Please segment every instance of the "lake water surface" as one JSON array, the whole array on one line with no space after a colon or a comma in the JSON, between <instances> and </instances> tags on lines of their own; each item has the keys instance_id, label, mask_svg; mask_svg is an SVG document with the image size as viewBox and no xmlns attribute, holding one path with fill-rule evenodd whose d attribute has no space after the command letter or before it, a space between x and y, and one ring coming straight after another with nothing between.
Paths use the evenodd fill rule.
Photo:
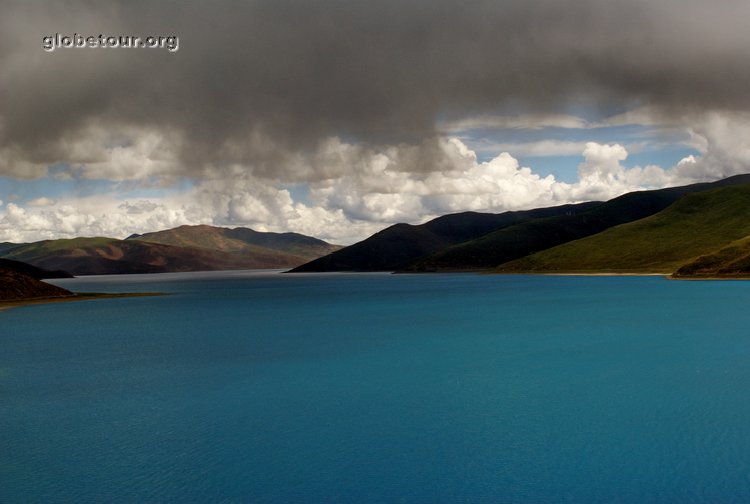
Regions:
<instances>
[{"instance_id":1,"label":"lake water surface","mask_svg":"<svg viewBox=\"0 0 750 504\"><path fill-rule=\"evenodd\" d=\"M90 277L53 282L80 292L166 291L168 296L112 299L22 307L0 312L0 502L250 502L254 503L359 502L617 502L750 503L750 282L675 282L657 277L582 277L350 274L328 275L284 275L273 272L202 273Z\"/></svg>"}]
</instances>

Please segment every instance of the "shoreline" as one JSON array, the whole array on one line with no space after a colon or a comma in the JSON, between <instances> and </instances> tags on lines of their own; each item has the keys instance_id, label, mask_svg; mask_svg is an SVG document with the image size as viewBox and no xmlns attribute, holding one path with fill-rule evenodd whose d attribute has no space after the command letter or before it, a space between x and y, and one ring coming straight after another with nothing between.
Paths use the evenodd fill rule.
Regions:
<instances>
[{"instance_id":1,"label":"shoreline","mask_svg":"<svg viewBox=\"0 0 750 504\"><path fill-rule=\"evenodd\" d=\"M553 276L659 276L666 277L670 276L670 273L638 273L608 272L602 272L598 273L538 273L542 275Z\"/></svg>"},{"instance_id":2,"label":"shoreline","mask_svg":"<svg viewBox=\"0 0 750 504\"><path fill-rule=\"evenodd\" d=\"M71 296L49 297L0 301L0 312L18 307L33 305L66 302L82 301L98 299L124 298L133 297L149 297L166 295L166 293L154 292L147 292L145 293L75 293Z\"/></svg>"},{"instance_id":3,"label":"shoreline","mask_svg":"<svg viewBox=\"0 0 750 504\"><path fill-rule=\"evenodd\" d=\"M668 278L669 280L686 281L740 281L744 280L745 281L750 280L750 276L677 276L669 275Z\"/></svg>"}]
</instances>

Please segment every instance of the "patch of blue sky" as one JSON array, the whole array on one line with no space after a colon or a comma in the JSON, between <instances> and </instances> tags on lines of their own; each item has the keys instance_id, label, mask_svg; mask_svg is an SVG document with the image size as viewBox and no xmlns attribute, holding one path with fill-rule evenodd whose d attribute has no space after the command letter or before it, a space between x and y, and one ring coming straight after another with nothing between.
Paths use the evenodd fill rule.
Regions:
<instances>
[{"instance_id":1,"label":"patch of blue sky","mask_svg":"<svg viewBox=\"0 0 750 504\"><path fill-rule=\"evenodd\" d=\"M279 188L288 190L292 199L296 203L301 203L308 206L312 206L312 202L310 200L309 185L305 183L296 183L292 184L285 184Z\"/></svg>"},{"instance_id":2,"label":"patch of blue sky","mask_svg":"<svg viewBox=\"0 0 750 504\"><path fill-rule=\"evenodd\" d=\"M38 179L19 179L0 176L0 199L5 204L12 202L23 206L29 202L43 197L54 200L70 198L82 198L105 194L113 194L119 199L157 199L172 194L188 191L194 186L194 182L186 178L181 178L170 182L169 186L160 185L157 180L117 181L98 179L87 179L75 176L75 171L70 169L67 165L55 165L50 168L50 176Z\"/></svg>"},{"instance_id":3,"label":"patch of blue sky","mask_svg":"<svg viewBox=\"0 0 750 504\"><path fill-rule=\"evenodd\" d=\"M679 161L691 155L700 156L699 152L691 147L679 144L667 145L655 144L644 150L629 152L628 158L620 163L626 168L643 167L655 165L667 170L674 167ZM575 183L578 179L578 166L584 161L581 155L560 155L558 156L518 156L519 164L524 167L529 167L535 173L543 177L552 174L558 182Z\"/></svg>"},{"instance_id":4,"label":"patch of blue sky","mask_svg":"<svg viewBox=\"0 0 750 504\"><path fill-rule=\"evenodd\" d=\"M57 199L68 197L84 197L110 191L113 187L114 182L102 180L59 179L54 177L49 177L28 180L5 177L0 177L0 200L6 203L12 202L18 204L23 204L42 197Z\"/></svg>"},{"instance_id":5,"label":"patch of blue sky","mask_svg":"<svg viewBox=\"0 0 750 504\"><path fill-rule=\"evenodd\" d=\"M578 179L578 167L582 160L580 156L546 156L542 157L528 156L518 157L520 166L531 168L534 173L542 177L546 177L549 175L553 175L555 179L560 182L575 183Z\"/></svg>"},{"instance_id":6,"label":"patch of blue sky","mask_svg":"<svg viewBox=\"0 0 750 504\"><path fill-rule=\"evenodd\" d=\"M627 159L622 164L627 167L656 165L662 168L667 169L671 168L685 158L691 155L698 157L701 153L694 148L683 145L667 145L660 148L656 148L643 151L630 153Z\"/></svg>"},{"instance_id":7,"label":"patch of blue sky","mask_svg":"<svg viewBox=\"0 0 750 504\"><path fill-rule=\"evenodd\" d=\"M468 147L476 152L479 162L488 161L503 152L507 152L519 160L521 166L529 167L540 176L554 175L557 180L568 182L576 182L578 165L583 161L583 152L586 142L623 145L628 151L629 156L622 164L627 167L657 165L665 169L673 166L686 156L699 154L690 144L688 134L685 130L656 128L639 125L619 125L598 127L576 128L549 127L534 129L515 128L493 129L481 129L461 132L460 137Z\"/></svg>"}]
</instances>

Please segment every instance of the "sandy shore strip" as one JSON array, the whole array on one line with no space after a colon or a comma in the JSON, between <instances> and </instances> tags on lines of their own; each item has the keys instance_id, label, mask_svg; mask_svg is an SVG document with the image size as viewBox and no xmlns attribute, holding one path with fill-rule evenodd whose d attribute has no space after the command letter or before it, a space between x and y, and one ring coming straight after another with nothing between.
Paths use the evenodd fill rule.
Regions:
<instances>
[{"instance_id":1,"label":"sandy shore strip","mask_svg":"<svg viewBox=\"0 0 750 504\"><path fill-rule=\"evenodd\" d=\"M11 308L30 305L77 301L81 301L99 299L124 298L129 297L146 297L167 295L164 293L155 292L157 293L76 293L72 296L54 297L38 298L19 300L14 300L0 301L0 311L6 310Z\"/></svg>"}]
</instances>

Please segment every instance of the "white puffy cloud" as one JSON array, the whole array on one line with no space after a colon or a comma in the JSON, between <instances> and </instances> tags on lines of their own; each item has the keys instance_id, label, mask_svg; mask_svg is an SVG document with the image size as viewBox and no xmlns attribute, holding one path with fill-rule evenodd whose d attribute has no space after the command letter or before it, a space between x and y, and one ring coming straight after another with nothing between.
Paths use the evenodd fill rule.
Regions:
<instances>
[{"instance_id":1,"label":"white puffy cloud","mask_svg":"<svg viewBox=\"0 0 750 504\"><path fill-rule=\"evenodd\" d=\"M8 203L5 213L0 220L0 233L5 241L25 241L29 238L36 240L48 238L69 237L75 236L76 231L92 224L94 220L92 216L80 213L70 206L63 206L52 211L30 211L13 203Z\"/></svg>"},{"instance_id":2,"label":"white puffy cloud","mask_svg":"<svg viewBox=\"0 0 750 504\"><path fill-rule=\"evenodd\" d=\"M657 188L694 182L691 178L681 176L673 170L665 170L660 167L652 165L627 168L621 164L628 158L628 151L620 144L600 144L593 142L588 142L583 152L584 161L578 167L578 181L574 184L561 184L560 190L566 195L568 199L575 201L592 200L607 200L629 191Z\"/></svg>"},{"instance_id":3,"label":"white puffy cloud","mask_svg":"<svg viewBox=\"0 0 750 504\"><path fill-rule=\"evenodd\" d=\"M706 177L728 176L743 173L750 171L750 113L735 112L729 113L722 113L715 112L692 118L690 132L696 144L701 150L702 156L693 163L687 163L682 166L681 172L696 177Z\"/></svg>"},{"instance_id":4,"label":"white puffy cloud","mask_svg":"<svg viewBox=\"0 0 750 504\"><path fill-rule=\"evenodd\" d=\"M337 137L328 138L306 155L280 156L276 167L239 163L217 163L206 165L182 191L174 189L148 197L123 198L116 185L111 193L85 197L60 195L53 199L41 196L23 205L13 202L0 209L0 241L30 241L48 238L101 235L120 237L188 224L210 224L226 226L246 226L263 231L295 231L343 244L352 243L396 222L418 223L446 213L465 211L499 212L591 200L606 200L629 191L685 184L750 171L750 114L718 113L682 117L666 127L690 127L691 142L700 154L688 156L673 167L646 166L626 167L630 146L614 143L540 141L526 147L538 155L562 149L569 155L575 148L582 157L576 183L560 182L551 175L543 177L518 162L515 152L502 152L487 161L479 162L476 153L458 138L435 137L414 145L402 144L380 146L349 142ZM137 185L148 179L161 180L163 188L176 179L176 139L150 131L95 132L80 141L71 138L64 150L76 164L64 175L84 180L102 178ZM294 196L286 187L292 183L307 189L306 196ZM655 118L640 110L638 121L657 123ZM635 114L614 122L624 123L635 119Z\"/></svg>"},{"instance_id":5,"label":"white puffy cloud","mask_svg":"<svg viewBox=\"0 0 750 504\"><path fill-rule=\"evenodd\" d=\"M623 174L624 170L619 162L626 160L628 154L625 148L618 144L604 145L593 142L588 142L585 147L583 154L585 161L579 165L578 173L580 178L598 177L598 178L610 181Z\"/></svg>"},{"instance_id":6,"label":"white puffy cloud","mask_svg":"<svg viewBox=\"0 0 750 504\"><path fill-rule=\"evenodd\" d=\"M730 110L694 111L687 107L684 113L679 114L656 107L642 107L609 118L596 125L602 127L613 126L634 125L651 127L654 134L666 131L686 131L690 137L689 146L699 152L700 156L689 155L670 170L675 178L679 180L707 181L738 174L750 172L750 112Z\"/></svg>"},{"instance_id":7,"label":"white puffy cloud","mask_svg":"<svg viewBox=\"0 0 750 504\"><path fill-rule=\"evenodd\" d=\"M469 210L491 212L546 206L586 200L606 200L628 191L672 185L691 180L655 166L627 168L621 164L627 157L627 150L619 144L605 145L592 142L586 143L583 150L584 161L579 168L579 182L572 184L557 181L551 174L543 178L527 167L520 166L518 160L505 152L488 161L479 163L475 154L458 139L442 139L441 148L456 160L461 169L442 169L427 173L406 171L392 152L373 153L367 162L360 159L358 170L339 177L311 184L311 199L321 207L341 209L349 219L388 223L401 221L418 222L442 214Z\"/></svg>"},{"instance_id":8,"label":"white puffy cloud","mask_svg":"<svg viewBox=\"0 0 750 504\"><path fill-rule=\"evenodd\" d=\"M329 209L318 206L309 206L298 202L295 206L296 216L288 221L287 230L319 238L332 243L341 244L351 244L377 232L383 229L383 223L361 220L355 220L347 217L341 209Z\"/></svg>"},{"instance_id":9,"label":"white puffy cloud","mask_svg":"<svg viewBox=\"0 0 750 504\"><path fill-rule=\"evenodd\" d=\"M213 223L223 225L250 226L258 230L278 229L283 227L286 222L296 216L291 196L288 190L276 188L274 182L257 177L236 167L237 171L231 178L219 178L205 181L199 184L189 193L189 197L184 198L186 205L195 207L193 213L202 212L206 217L208 212Z\"/></svg>"},{"instance_id":10,"label":"white puffy cloud","mask_svg":"<svg viewBox=\"0 0 750 504\"><path fill-rule=\"evenodd\" d=\"M313 171L331 176L309 183L309 201L294 201L289 191L281 187L280 181L256 176L242 165L229 166L215 173L223 176L201 181L188 190L159 197L121 200L114 194L77 198L39 198L23 207L10 202L0 216L0 240L31 241L49 238L101 235L119 237L189 224L210 224L226 226L248 226L260 231L294 231L345 244L361 239L386 226L398 222L421 222L439 215L469 210L491 212L547 206L585 200L610 198L630 190L666 185L680 181L672 173L656 167L626 169L621 163L627 158L627 150L619 145L586 144L579 170L580 180L574 184L559 182L552 175L541 177L508 153L503 153L486 162L478 162L475 154L461 140L440 138L420 146L392 146L380 149L349 144L337 139L329 139L315 155ZM432 171L414 161L427 151L436 162Z\"/></svg>"}]
</instances>

